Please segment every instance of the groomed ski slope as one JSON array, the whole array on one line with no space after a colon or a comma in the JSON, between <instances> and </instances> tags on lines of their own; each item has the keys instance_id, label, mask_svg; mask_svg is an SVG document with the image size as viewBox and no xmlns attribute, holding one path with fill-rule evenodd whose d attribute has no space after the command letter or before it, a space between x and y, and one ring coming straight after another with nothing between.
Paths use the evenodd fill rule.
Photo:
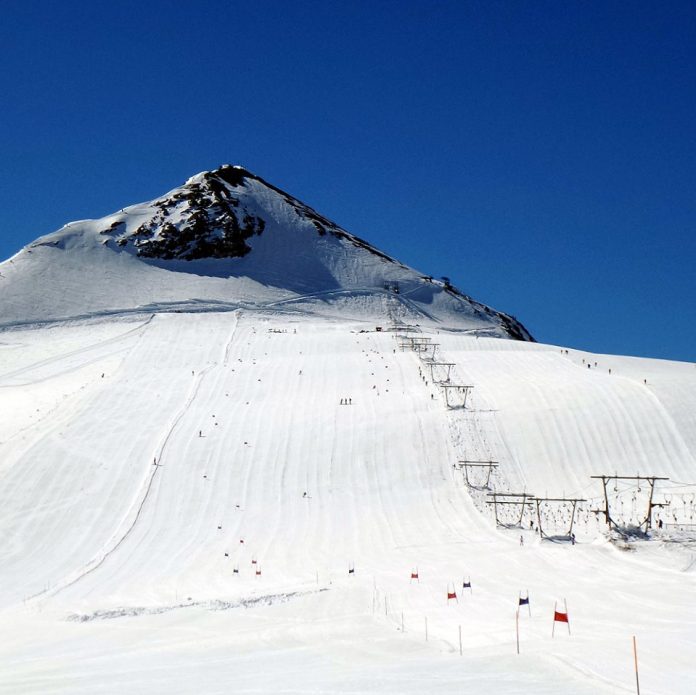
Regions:
<instances>
[{"instance_id":1,"label":"groomed ski slope","mask_svg":"<svg viewBox=\"0 0 696 695\"><path fill-rule=\"evenodd\" d=\"M467 410L449 410L418 356L370 324L264 311L131 316L0 332L0 683L0 693L455 693L634 693L632 634L638 638L642 693L691 693L694 681L696 557L690 545L657 540L627 552L606 541L592 513L582 513L576 545L541 543L532 531L499 531L479 499L471 496L454 464L462 458L497 459L496 489L598 498L601 490L590 474L650 474L671 477L662 492L696 493L696 366L688 364L591 355L557 347L424 330L454 367L452 380L475 385ZM553 602L567 600L572 635L559 623L551 640ZM515 614L519 594L529 592L532 613L520 612L520 650L515 654ZM447 601L447 590L456 589L458 601Z\"/></svg>"}]
</instances>

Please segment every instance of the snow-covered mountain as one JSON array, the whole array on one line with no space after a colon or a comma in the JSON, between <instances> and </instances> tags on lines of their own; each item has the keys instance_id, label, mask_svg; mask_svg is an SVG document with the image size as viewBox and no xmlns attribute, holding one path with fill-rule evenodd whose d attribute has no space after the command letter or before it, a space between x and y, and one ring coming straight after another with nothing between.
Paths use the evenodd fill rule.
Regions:
<instances>
[{"instance_id":1,"label":"snow-covered mountain","mask_svg":"<svg viewBox=\"0 0 696 695\"><path fill-rule=\"evenodd\" d=\"M499 693L503 695L612 695L634 691L633 635L637 637L641 693L683 695L693 693L696 616L691 608L696 590L696 368L693 364L594 354L533 342L520 324L391 259L243 169L227 167L197 176L157 201L127 208L101 220L74 223L31 244L0 268L0 695L296 693ZM626 530L653 513L653 528L642 539L611 540L604 515L607 504L618 527ZM603 489L595 474L618 476ZM490 493L511 494L492 506ZM570 621L555 623L556 608Z\"/></svg>"},{"instance_id":2,"label":"snow-covered mountain","mask_svg":"<svg viewBox=\"0 0 696 695\"><path fill-rule=\"evenodd\" d=\"M0 266L1 325L158 307L169 310L194 307L219 310L241 306L268 306L281 301L302 310L356 317L384 317L387 309L410 321L444 323L451 327L491 335L528 340L532 337L517 320L471 299L446 282L434 279L406 266L343 229L308 206L241 167L226 166L194 176L182 186L153 201L128 207L104 218L70 223L56 232L40 238Z\"/></svg>"}]
</instances>

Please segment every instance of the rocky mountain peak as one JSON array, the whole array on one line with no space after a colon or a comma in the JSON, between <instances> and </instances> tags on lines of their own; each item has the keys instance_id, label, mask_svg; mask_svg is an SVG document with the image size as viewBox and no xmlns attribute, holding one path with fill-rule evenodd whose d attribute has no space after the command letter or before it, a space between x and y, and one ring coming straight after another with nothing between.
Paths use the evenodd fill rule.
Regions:
<instances>
[{"instance_id":1,"label":"rocky mountain peak","mask_svg":"<svg viewBox=\"0 0 696 695\"><path fill-rule=\"evenodd\" d=\"M349 233L305 204L242 167L225 164L214 170L203 172L192 177L181 187L152 202L152 214L135 226L128 218L128 209L110 218L109 225L100 231L107 243L111 243L142 258L191 261L207 258L240 258L253 251L249 242L253 237L262 235L267 227L267 211L260 210L253 188L264 188L264 197L273 197L293 211L298 221L310 223L319 236L330 235L350 242L389 262L397 262L362 239Z\"/></svg>"},{"instance_id":2,"label":"rocky mountain peak","mask_svg":"<svg viewBox=\"0 0 696 695\"><path fill-rule=\"evenodd\" d=\"M447 279L437 280L399 262L290 195L241 166L224 165L214 170L201 172L157 199L125 207L103 218L69 223L59 230L38 239L2 266L4 281L2 289L8 320L80 315L140 307L207 306L267 305L274 302L292 303L294 309L362 317L388 315L406 321L431 321L500 336L528 340L532 337L517 320L476 301L455 288Z\"/></svg>"},{"instance_id":3,"label":"rocky mountain peak","mask_svg":"<svg viewBox=\"0 0 696 695\"><path fill-rule=\"evenodd\" d=\"M126 215L113 221L109 227L100 232L119 247L124 248L143 258L194 260L204 258L228 258L243 257L252 250L247 242L253 235L262 235L266 224L264 220L251 212L235 193L235 189L243 184L244 176L249 174L245 170L226 166L212 172L206 172L191 179L183 186L166 196L152 202L153 214L134 229L128 230Z\"/></svg>"}]
</instances>

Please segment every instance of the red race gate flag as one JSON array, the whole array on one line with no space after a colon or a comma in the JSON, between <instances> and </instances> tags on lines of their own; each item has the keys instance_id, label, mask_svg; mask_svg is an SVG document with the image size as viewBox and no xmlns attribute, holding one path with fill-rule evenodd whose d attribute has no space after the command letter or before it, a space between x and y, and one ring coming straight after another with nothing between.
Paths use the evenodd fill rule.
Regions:
<instances>
[{"instance_id":1,"label":"red race gate flag","mask_svg":"<svg viewBox=\"0 0 696 695\"><path fill-rule=\"evenodd\" d=\"M554 636L555 630L555 623L557 622L566 623L568 627L568 632L570 636L571 632L570 631L569 618L566 599L564 599L565 612L561 612L557 610L557 603L554 604L554 617L552 625L552 637Z\"/></svg>"},{"instance_id":2,"label":"red race gate flag","mask_svg":"<svg viewBox=\"0 0 696 695\"><path fill-rule=\"evenodd\" d=\"M451 591L448 584L447 591L447 601L454 600L458 602L455 585L453 583Z\"/></svg>"},{"instance_id":3,"label":"red race gate flag","mask_svg":"<svg viewBox=\"0 0 696 695\"><path fill-rule=\"evenodd\" d=\"M458 598L456 592L456 588L455 583L451 583L452 589L450 589L450 583L448 583L447 588L447 599L448 605L450 600L455 600L458 604Z\"/></svg>"}]
</instances>

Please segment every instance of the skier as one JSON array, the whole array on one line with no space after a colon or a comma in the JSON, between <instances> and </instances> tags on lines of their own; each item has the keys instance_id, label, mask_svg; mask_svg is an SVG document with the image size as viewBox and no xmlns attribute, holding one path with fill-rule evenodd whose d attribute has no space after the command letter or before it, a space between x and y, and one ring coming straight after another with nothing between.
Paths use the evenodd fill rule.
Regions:
<instances>
[{"instance_id":1,"label":"skier","mask_svg":"<svg viewBox=\"0 0 696 695\"><path fill-rule=\"evenodd\" d=\"M524 544L524 538L522 534L520 537L520 546L523 546Z\"/></svg>"}]
</instances>

